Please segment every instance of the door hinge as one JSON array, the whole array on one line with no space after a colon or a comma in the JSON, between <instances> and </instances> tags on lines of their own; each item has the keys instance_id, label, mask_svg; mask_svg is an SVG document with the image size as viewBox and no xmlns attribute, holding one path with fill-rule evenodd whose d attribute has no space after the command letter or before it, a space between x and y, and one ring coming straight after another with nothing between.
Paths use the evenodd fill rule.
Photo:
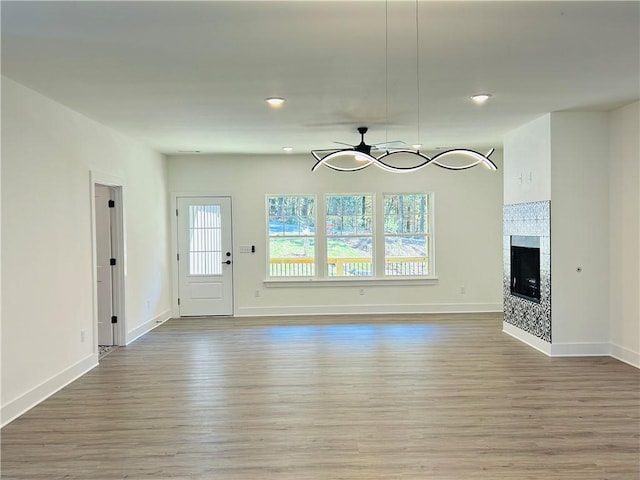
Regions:
<instances>
[{"instance_id":1,"label":"door hinge","mask_svg":"<svg viewBox=\"0 0 640 480\"><path fill-rule=\"evenodd\" d=\"M179 261L179 254L177 254L177 261Z\"/></svg>"},{"instance_id":2,"label":"door hinge","mask_svg":"<svg viewBox=\"0 0 640 480\"><path fill-rule=\"evenodd\" d=\"M178 216L178 209L176 209L176 216Z\"/></svg>"},{"instance_id":3,"label":"door hinge","mask_svg":"<svg viewBox=\"0 0 640 480\"><path fill-rule=\"evenodd\" d=\"M115 201L113 200L109 200L108 203L108 207L111 208L115 208Z\"/></svg>"},{"instance_id":4,"label":"door hinge","mask_svg":"<svg viewBox=\"0 0 640 480\"><path fill-rule=\"evenodd\" d=\"M110 261L110 266L115 266L116 264L116 258L111 258Z\"/></svg>"},{"instance_id":5,"label":"door hinge","mask_svg":"<svg viewBox=\"0 0 640 480\"><path fill-rule=\"evenodd\" d=\"M117 316L112 316L111 318L111 322L112 324L116 324L117 322Z\"/></svg>"},{"instance_id":6,"label":"door hinge","mask_svg":"<svg viewBox=\"0 0 640 480\"><path fill-rule=\"evenodd\" d=\"M180 305L180 298L178 298L177 301L178 305Z\"/></svg>"}]
</instances>

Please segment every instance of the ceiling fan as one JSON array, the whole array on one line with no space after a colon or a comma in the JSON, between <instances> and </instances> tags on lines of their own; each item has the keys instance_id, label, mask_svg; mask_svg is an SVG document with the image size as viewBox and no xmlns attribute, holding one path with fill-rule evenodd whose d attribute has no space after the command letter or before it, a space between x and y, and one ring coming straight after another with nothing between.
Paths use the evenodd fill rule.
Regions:
<instances>
[{"instance_id":1,"label":"ceiling fan","mask_svg":"<svg viewBox=\"0 0 640 480\"><path fill-rule=\"evenodd\" d=\"M333 142L350 148L312 150L311 154L317 161L311 170L315 171L322 165L332 170L343 172L353 172L362 170L371 165L375 165L386 171L393 172L414 172L430 164L436 165L449 170L463 170L482 164L492 170L497 170L497 166L489 158L495 149L491 149L487 154L464 148L459 148L443 151L431 157L423 153L418 149L412 151L399 145L407 145L401 141L392 141L369 145L365 143L364 136L369 128L364 126L357 129L361 136L360 144L354 145L341 142ZM409 154L420 158L419 163L411 166L396 166L385 161L389 157L403 154ZM351 157L357 161L355 165L347 166L332 164L335 159L344 156ZM444 159L451 156L465 157L468 163L456 164L445 163ZM381 150L385 152L376 156L371 155L371 151Z\"/></svg>"},{"instance_id":2,"label":"ceiling fan","mask_svg":"<svg viewBox=\"0 0 640 480\"><path fill-rule=\"evenodd\" d=\"M368 127L362 126L357 128L357 130L361 136L361 140L359 144L355 145L345 143L341 142L332 142L334 143L347 146L357 152L369 155L371 151L384 150L388 147L393 148L392 145L407 145L402 141L391 141L375 144L370 145L366 144L364 140L364 136L368 131ZM331 151L336 149L327 149L325 150L315 150L318 151ZM347 151L350 149L343 149L343 151Z\"/></svg>"}]
</instances>

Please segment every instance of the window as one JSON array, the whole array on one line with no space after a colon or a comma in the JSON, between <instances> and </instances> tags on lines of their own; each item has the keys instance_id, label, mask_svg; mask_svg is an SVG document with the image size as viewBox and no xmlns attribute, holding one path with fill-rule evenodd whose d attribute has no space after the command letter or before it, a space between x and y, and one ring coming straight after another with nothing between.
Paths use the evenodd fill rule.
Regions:
<instances>
[{"instance_id":1,"label":"window","mask_svg":"<svg viewBox=\"0 0 640 480\"><path fill-rule=\"evenodd\" d=\"M350 276L373 276L373 195L327 195L326 200L326 213L325 217L326 231L327 276L331 277Z\"/></svg>"},{"instance_id":2,"label":"window","mask_svg":"<svg viewBox=\"0 0 640 480\"><path fill-rule=\"evenodd\" d=\"M221 246L221 227L220 206L216 205L190 205L188 210L189 220L189 275L203 275L208 276L221 274L222 255Z\"/></svg>"},{"instance_id":3,"label":"window","mask_svg":"<svg viewBox=\"0 0 640 480\"><path fill-rule=\"evenodd\" d=\"M315 258L315 197L311 195L289 195L285 196L267 196L269 247L268 245L269 261L269 277L283 277L312 276L316 275Z\"/></svg>"},{"instance_id":4,"label":"window","mask_svg":"<svg viewBox=\"0 0 640 480\"><path fill-rule=\"evenodd\" d=\"M408 279L433 276L433 225L431 195L427 193L388 193L376 198L373 193L355 194L327 194L317 202L314 195L267 195L268 225L268 277L314 277L319 280L344 278L397 279L402 276ZM320 228L316 229L316 219Z\"/></svg>"},{"instance_id":5,"label":"window","mask_svg":"<svg viewBox=\"0 0 640 480\"><path fill-rule=\"evenodd\" d=\"M385 275L396 276L424 276L430 273L428 261L430 248L428 202L428 196L424 194L384 194L384 235Z\"/></svg>"}]
</instances>

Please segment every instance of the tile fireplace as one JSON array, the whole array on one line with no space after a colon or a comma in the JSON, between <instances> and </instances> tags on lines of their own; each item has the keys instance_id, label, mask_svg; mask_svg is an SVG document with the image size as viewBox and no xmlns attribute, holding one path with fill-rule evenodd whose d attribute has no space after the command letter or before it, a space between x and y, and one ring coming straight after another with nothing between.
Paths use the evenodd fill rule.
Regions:
<instances>
[{"instance_id":1,"label":"tile fireplace","mask_svg":"<svg viewBox=\"0 0 640 480\"><path fill-rule=\"evenodd\" d=\"M551 344L551 303L550 200L526 203L505 205L503 212L503 267L504 321L509 323Z\"/></svg>"}]
</instances>

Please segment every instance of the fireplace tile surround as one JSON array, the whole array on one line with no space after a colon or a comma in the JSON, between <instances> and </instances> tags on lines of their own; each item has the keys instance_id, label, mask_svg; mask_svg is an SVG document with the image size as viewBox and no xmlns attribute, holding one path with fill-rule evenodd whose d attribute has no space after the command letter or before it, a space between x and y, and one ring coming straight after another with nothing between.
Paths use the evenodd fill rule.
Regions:
<instances>
[{"instance_id":1,"label":"fireplace tile surround","mask_svg":"<svg viewBox=\"0 0 640 480\"><path fill-rule=\"evenodd\" d=\"M503 211L503 283L504 305L504 321L529 333L551 344L551 283L550 201L524 203L505 205ZM512 235L540 237L540 304L512 295L510 291L511 273L511 244L510 240Z\"/></svg>"}]
</instances>

